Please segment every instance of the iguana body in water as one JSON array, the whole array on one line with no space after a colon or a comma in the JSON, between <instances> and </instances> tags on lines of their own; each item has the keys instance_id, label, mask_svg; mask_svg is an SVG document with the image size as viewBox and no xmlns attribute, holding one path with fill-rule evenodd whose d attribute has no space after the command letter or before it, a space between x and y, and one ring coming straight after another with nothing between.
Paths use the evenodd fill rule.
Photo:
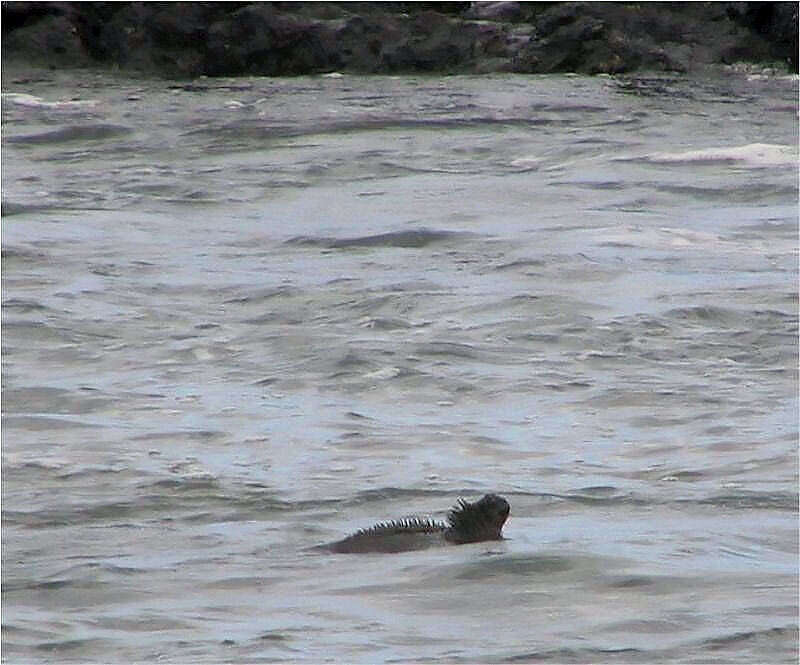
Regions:
<instances>
[{"instance_id":1,"label":"iguana body in water","mask_svg":"<svg viewBox=\"0 0 800 665\"><path fill-rule=\"evenodd\" d=\"M461 499L448 515L446 523L436 522L428 519L412 518L380 523L370 528L363 529L341 540L319 547L335 553L368 553L372 552L391 553L417 550L441 545L462 544L502 539L501 531L510 511L510 506L505 499L495 494L488 494L472 504Z\"/></svg>"}]
</instances>

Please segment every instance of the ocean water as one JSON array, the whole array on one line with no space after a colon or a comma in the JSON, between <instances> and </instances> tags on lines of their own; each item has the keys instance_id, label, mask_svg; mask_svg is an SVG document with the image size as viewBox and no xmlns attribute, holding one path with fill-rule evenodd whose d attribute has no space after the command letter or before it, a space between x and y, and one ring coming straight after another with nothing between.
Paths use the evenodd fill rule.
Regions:
<instances>
[{"instance_id":1,"label":"ocean water","mask_svg":"<svg viewBox=\"0 0 800 665\"><path fill-rule=\"evenodd\" d=\"M603 77L564 76L239 78L173 82L93 72L6 71L2 99L2 658L4 662L323 662L790 663L798 654L798 79L742 75ZM412 515L442 519L458 498L473 499L496 491L512 504L502 541L395 554L340 555L310 549L378 521Z\"/></svg>"}]
</instances>

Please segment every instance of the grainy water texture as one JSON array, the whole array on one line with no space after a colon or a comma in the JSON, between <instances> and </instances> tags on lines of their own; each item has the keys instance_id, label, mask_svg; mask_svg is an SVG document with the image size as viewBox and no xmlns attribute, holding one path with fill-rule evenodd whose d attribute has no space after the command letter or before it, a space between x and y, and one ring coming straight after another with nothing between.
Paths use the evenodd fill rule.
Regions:
<instances>
[{"instance_id":1,"label":"grainy water texture","mask_svg":"<svg viewBox=\"0 0 800 665\"><path fill-rule=\"evenodd\" d=\"M796 663L798 640L797 79L792 77L618 78L554 76L208 79L190 85L88 72L41 74L6 82L3 99L3 222L2 657L5 662L635 662ZM394 554L331 554L312 549L377 521L411 515L442 519L459 497L471 500L496 491L512 504L504 541Z\"/></svg>"}]
</instances>

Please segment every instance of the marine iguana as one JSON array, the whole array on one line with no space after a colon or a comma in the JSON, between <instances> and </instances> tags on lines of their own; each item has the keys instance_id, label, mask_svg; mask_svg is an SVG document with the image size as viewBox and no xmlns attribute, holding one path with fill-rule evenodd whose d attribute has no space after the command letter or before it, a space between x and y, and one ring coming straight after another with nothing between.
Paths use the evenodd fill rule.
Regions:
<instances>
[{"instance_id":1,"label":"marine iguana","mask_svg":"<svg viewBox=\"0 0 800 665\"><path fill-rule=\"evenodd\" d=\"M495 494L487 494L473 504L461 499L448 515L446 523L415 517L379 523L372 527L360 530L344 539L318 547L336 553L369 553L373 552L392 553L417 550L441 545L470 543L502 539L501 531L510 511L509 503L503 498Z\"/></svg>"}]
</instances>

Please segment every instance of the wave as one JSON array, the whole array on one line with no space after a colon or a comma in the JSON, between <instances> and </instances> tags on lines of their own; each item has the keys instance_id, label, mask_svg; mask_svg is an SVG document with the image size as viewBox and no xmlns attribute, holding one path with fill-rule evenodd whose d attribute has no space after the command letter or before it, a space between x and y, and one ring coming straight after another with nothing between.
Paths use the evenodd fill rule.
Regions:
<instances>
[{"instance_id":1,"label":"wave","mask_svg":"<svg viewBox=\"0 0 800 665\"><path fill-rule=\"evenodd\" d=\"M594 649L588 648L582 649L560 648L552 650L529 652L492 660L492 662L513 663L592 663L623 662L638 663L647 662L646 651L631 648L611 649Z\"/></svg>"},{"instance_id":2,"label":"wave","mask_svg":"<svg viewBox=\"0 0 800 665\"><path fill-rule=\"evenodd\" d=\"M319 122L305 126L298 123L288 124L268 124L263 121L239 121L219 126L208 126L196 128L184 132L183 136L206 136L222 138L228 140L247 139L252 141L332 134L378 131L423 130L441 131L467 129L488 126L534 127L558 123L567 125L568 122L557 118L502 116L476 116L472 117L397 117L361 118L350 120L331 122ZM576 114L582 112L580 107L575 107Z\"/></svg>"},{"instance_id":3,"label":"wave","mask_svg":"<svg viewBox=\"0 0 800 665\"><path fill-rule=\"evenodd\" d=\"M748 643L775 642L787 642L796 643L798 630L795 626L788 625L746 632L741 632L682 645L672 649L645 650L634 648L574 648L566 647L486 658L486 662L519 663L592 663L601 662L605 663L708 662L754 662L763 661L765 657L742 660L740 653L738 658L724 656L725 650L746 648ZM786 662L796 662L796 657L791 657ZM797 650L790 647L789 651Z\"/></svg>"},{"instance_id":4,"label":"wave","mask_svg":"<svg viewBox=\"0 0 800 665\"><path fill-rule=\"evenodd\" d=\"M332 249L395 247L404 248L422 248L434 243L444 242L470 235L462 232L442 231L427 229L391 232L347 238L343 238L308 236L297 236L289 239L285 244L292 245L318 247Z\"/></svg>"},{"instance_id":5,"label":"wave","mask_svg":"<svg viewBox=\"0 0 800 665\"><path fill-rule=\"evenodd\" d=\"M785 166L798 166L798 156L796 147L787 145L754 143L733 147L710 148L677 152L666 152L652 153L641 158L646 161L656 164L732 164L755 168L763 168Z\"/></svg>"},{"instance_id":6,"label":"wave","mask_svg":"<svg viewBox=\"0 0 800 665\"><path fill-rule=\"evenodd\" d=\"M238 522L264 518L271 513L306 509L308 502L289 503L278 498L267 488L246 483L229 486L193 461L173 463L170 474L148 474L139 470L102 467L82 468L69 467L67 463L55 463L49 467L36 468L47 486L53 488L113 482L126 495L124 499L113 498L73 505L61 505L51 504L43 508L32 510L22 505L16 505L10 510L8 501L2 512L2 519L5 525L33 529L72 526L104 525L116 528L132 528L144 521L204 523L219 522ZM324 501L310 502L317 507L330 503ZM151 476L142 481L142 474ZM110 472L115 477L108 479Z\"/></svg>"},{"instance_id":7,"label":"wave","mask_svg":"<svg viewBox=\"0 0 800 665\"><path fill-rule=\"evenodd\" d=\"M788 625L786 626L769 628L761 630L738 632L727 635L706 640L702 644L713 649L719 649L755 640L789 637L796 640L798 631L796 626Z\"/></svg>"},{"instance_id":8,"label":"wave","mask_svg":"<svg viewBox=\"0 0 800 665\"><path fill-rule=\"evenodd\" d=\"M665 317L686 324L695 324L709 326L717 330L721 327L741 326L745 330L765 332L769 331L778 332L796 323L797 317L792 314L776 310L741 310L711 305L699 305L671 309L665 312Z\"/></svg>"},{"instance_id":9,"label":"wave","mask_svg":"<svg viewBox=\"0 0 800 665\"><path fill-rule=\"evenodd\" d=\"M738 493L724 494L693 500L683 500L678 502L683 504L690 503L702 505L710 505L728 509L733 508L746 510L753 509L767 509L797 512L800 507L797 493L774 492L740 491Z\"/></svg>"},{"instance_id":10,"label":"wave","mask_svg":"<svg viewBox=\"0 0 800 665\"><path fill-rule=\"evenodd\" d=\"M68 126L56 130L40 133L11 136L5 138L5 143L15 143L28 145L65 143L75 141L100 140L126 135L134 132L131 128L123 126L107 124L97 124L93 125L82 125Z\"/></svg>"},{"instance_id":11,"label":"wave","mask_svg":"<svg viewBox=\"0 0 800 665\"><path fill-rule=\"evenodd\" d=\"M41 212L56 209L64 209L60 206L37 203L33 204L21 203L7 200L3 200L0 206L2 210L2 216L5 217L21 214Z\"/></svg>"}]
</instances>

